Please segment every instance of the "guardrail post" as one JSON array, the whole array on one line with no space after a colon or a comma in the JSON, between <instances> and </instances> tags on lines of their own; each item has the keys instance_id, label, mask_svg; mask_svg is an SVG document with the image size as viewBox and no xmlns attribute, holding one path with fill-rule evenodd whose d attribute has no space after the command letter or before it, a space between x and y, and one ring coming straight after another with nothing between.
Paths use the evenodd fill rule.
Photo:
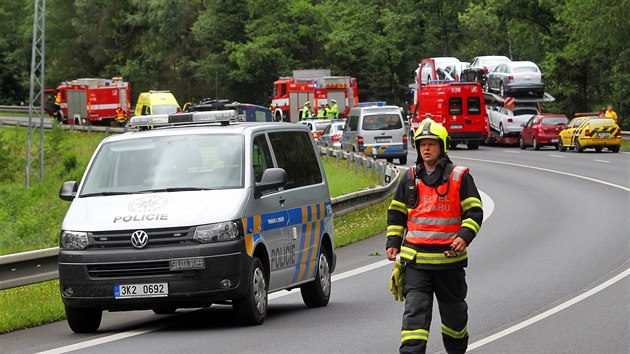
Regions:
<instances>
[{"instance_id":1,"label":"guardrail post","mask_svg":"<svg viewBox=\"0 0 630 354\"><path fill-rule=\"evenodd\" d=\"M360 163L360 159L359 157L355 155L353 158L354 162L354 170L355 174L358 174L358 168Z\"/></svg>"}]
</instances>

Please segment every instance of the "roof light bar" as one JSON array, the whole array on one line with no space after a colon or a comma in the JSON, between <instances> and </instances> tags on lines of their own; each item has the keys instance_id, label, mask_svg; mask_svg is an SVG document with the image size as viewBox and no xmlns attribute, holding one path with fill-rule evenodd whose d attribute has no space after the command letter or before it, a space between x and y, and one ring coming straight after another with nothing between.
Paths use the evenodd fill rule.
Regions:
<instances>
[{"instance_id":1,"label":"roof light bar","mask_svg":"<svg viewBox=\"0 0 630 354\"><path fill-rule=\"evenodd\" d=\"M130 126L141 127L150 127L165 126L183 124L225 123L239 119L238 113L233 110L224 110L220 111L204 111L188 113L163 114L153 115L134 116L130 119L129 124Z\"/></svg>"}]
</instances>

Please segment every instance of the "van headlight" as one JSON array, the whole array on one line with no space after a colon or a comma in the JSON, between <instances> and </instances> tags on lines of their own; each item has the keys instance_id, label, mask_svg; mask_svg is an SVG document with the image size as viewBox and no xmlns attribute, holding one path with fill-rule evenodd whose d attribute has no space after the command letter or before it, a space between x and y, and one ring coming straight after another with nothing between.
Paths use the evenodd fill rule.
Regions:
<instances>
[{"instance_id":1,"label":"van headlight","mask_svg":"<svg viewBox=\"0 0 630 354\"><path fill-rule=\"evenodd\" d=\"M193 238L203 243L225 241L238 239L243 237L243 230L240 221L229 221L197 226Z\"/></svg>"},{"instance_id":2,"label":"van headlight","mask_svg":"<svg viewBox=\"0 0 630 354\"><path fill-rule=\"evenodd\" d=\"M76 250L81 250L86 248L89 244L89 240L88 236L86 232L68 231L62 231L60 239L61 248L65 249Z\"/></svg>"}]
</instances>

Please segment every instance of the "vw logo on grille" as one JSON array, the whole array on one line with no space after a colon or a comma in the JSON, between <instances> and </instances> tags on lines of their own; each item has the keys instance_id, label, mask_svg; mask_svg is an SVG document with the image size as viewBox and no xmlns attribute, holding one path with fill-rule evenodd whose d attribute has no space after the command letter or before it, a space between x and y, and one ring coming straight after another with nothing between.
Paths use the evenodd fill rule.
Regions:
<instances>
[{"instance_id":1,"label":"vw logo on grille","mask_svg":"<svg viewBox=\"0 0 630 354\"><path fill-rule=\"evenodd\" d=\"M138 231L133 232L131 236L131 242L133 246L134 247L138 249L144 248L148 243L149 238L147 233L146 232L142 230L138 230Z\"/></svg>"}]
</instances>

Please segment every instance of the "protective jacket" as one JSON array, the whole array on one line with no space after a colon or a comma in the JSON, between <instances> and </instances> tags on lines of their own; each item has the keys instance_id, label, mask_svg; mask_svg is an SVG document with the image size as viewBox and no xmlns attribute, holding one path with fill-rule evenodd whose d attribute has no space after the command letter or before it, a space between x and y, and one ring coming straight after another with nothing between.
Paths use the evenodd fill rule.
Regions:
<instances>
[{"instance_id":1,"label":"protective jacket","mask_svg":"<svg viewBox=\"0 0 630 354\"><path fill-rule=\"evenodd\" d=\"M446 159L431 174L427 174L422 164L412 167L402 177L393 200L388 208L387 219L387 239L386 248L394 247L400 250L401 259L422 269L447 269L467 266L467 251L460 252L454 257L446 257L444 253L456 237L461 237L470 245L480 228L483 218L483 211L479 193L467 168L453 165Z\"/></svg>"},{"instance_id":2,"label":"protective jacket","mask_svg":"<svg viewBox=\"0 0 630 354\"><path fill-rule=\"evenodd\" d=\"M305 119L310 118L312 117L312 113L309 107L308 106L304 106L301 112L301 119Z\"/></svg>"}]
</instances>

